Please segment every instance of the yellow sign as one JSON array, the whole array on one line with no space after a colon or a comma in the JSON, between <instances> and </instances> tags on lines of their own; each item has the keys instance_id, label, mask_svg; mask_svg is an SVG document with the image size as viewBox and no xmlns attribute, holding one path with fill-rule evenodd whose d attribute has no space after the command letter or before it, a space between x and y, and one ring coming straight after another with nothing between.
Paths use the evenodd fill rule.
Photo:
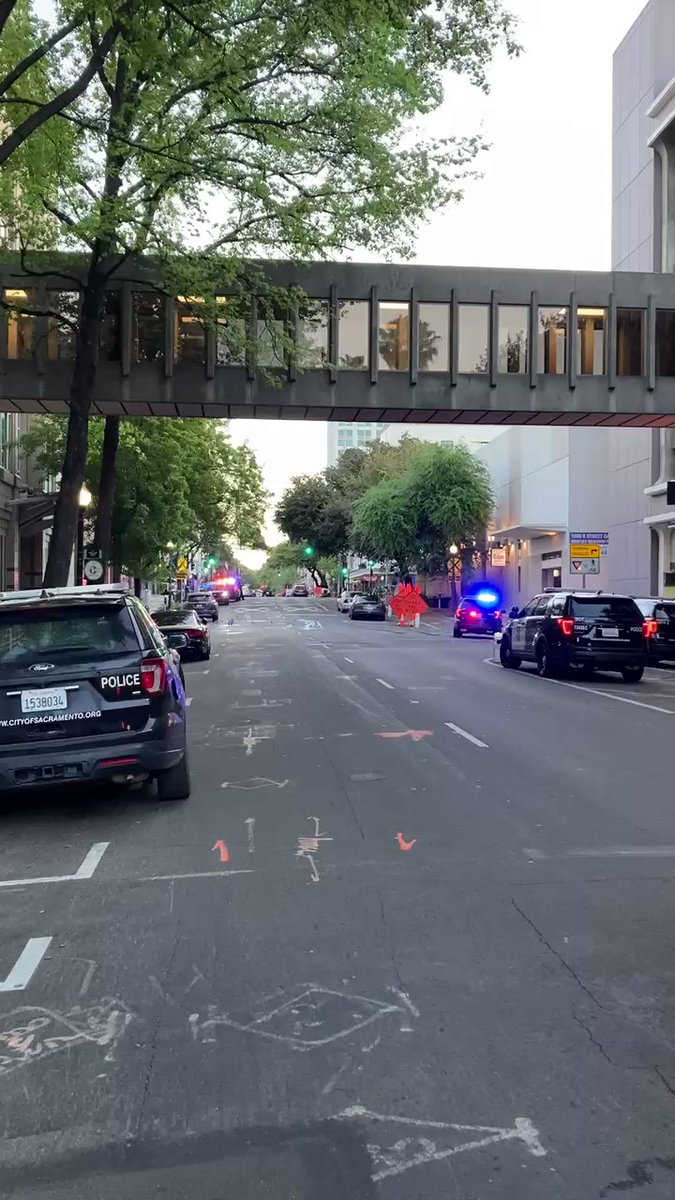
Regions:
<instances>
[{"instance_id":1,"label":"yellow sign","mask_svg":"<svg viewBox=\"0 0 675 1200\"><path fill-rule=\"evenodd\" d=\"M187 577L188 571L188 561L186 557L182 556L178 558L177 567L177 574Z\"/></svg>"},{"instance_id":2,"label":"yellow sign","mask_svg":"<svg viewBox=\"0 0 675 1200\"><path fill-rule=\"evenodd\" d=\"M572 542L570 545L570 558L585 559L600 558L601 554L601 549L599 545L594 545L583 543Z\"/></svg>"}]
</instances>

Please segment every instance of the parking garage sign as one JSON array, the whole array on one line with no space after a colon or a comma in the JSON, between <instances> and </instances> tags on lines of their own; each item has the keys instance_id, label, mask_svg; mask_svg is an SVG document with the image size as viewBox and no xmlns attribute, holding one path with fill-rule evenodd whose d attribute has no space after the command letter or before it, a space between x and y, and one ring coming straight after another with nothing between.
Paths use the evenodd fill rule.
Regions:
<instances>
[{"instance_id":1,"label":"parking garage sign","mask_svg":"<svg viewBox=\"0 0 675 1200\"><path fill-rule=\"evenodd\" d=\"M571 531L569 535L570 549L573 545L577 546L581 544L591 545L600 547L600 557L606 557L608 553L609 539L609 531L587 531L577 532Z\"/></svg>"}]
</instances>

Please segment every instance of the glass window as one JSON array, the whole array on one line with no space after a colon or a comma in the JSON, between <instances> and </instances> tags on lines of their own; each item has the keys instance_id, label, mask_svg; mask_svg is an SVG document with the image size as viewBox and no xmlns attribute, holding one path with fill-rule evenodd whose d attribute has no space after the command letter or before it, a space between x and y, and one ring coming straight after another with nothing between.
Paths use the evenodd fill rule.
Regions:
<instances>
[{"instance_id":1,"label":"glass window","mask_svg":"<svg viewBox=\"0 0 675 1200\"><path fill-rule=\"evenodd\" d=\"M528 331L529 310L527 306L499 305L499 373L526 374L528 367Z\"/></svg>"},{"instance_id":2,"label":"glass window","mask_svg":"<svg viewBox=\"0 0 675 1200\"><path fill-rule=\"evenodd\" d=\"M301 369L319 369L328 365L329 357L329 305L327 301L319 300L309 300L304 303L299 314L298 333L298 362Z\"/></svg>"},{"instance_id":3,"label":"glass window","mask_svg":"<svg viewBox=\"0 0 675 1200\"><path fill-rule=\"evenodd\" d=\"M104 293L103 308L103 315L100 330L100 356L102 361L121 361L121 291L112 291Z\"/></svg>"},{"instance_id":4,"label":"glass window","mask_svg":"<svg viewBox=\"0 0 675 1200\"><path fill-rule=\"evenodd\" d=\"M7 413L0 413L0 466L8 471L12 471L14 466L13 460L14 456L16 433L13 414Z\"/></svg>"},{"instance_id":5,"label":"glass window","mask_svg":"<svg viewBox=\"0 0 675 1200\"><path fill-rule=\"evenodd\" d=\"M550 600L550 595L545 595L541 597L540 596L533 614L537 616L545 615L548 611Z\"/></svg>"},{"instance_id":6,"label":"glass window","mask_svg":"<svg viewBox=\"0 0 675 1200\"><path fill-rule=\"evenodd\" d=\"M570 597L570 611L572 616L584 619L625 619L636 622L642 621L642 615L634 600L627 597L616 597L601 599L591 596L587 598L577 595Z\"/></svg>"},{"instance_id":7,"label":"glass window","mask_svg":"<svg viewBox=\"0 0 675 1200\"><path fill-rule=\"evenodd\" d=\"M162 358L164 353L164 298L154 293L133 293L133 338L134 362L156 361Z\"/></svg>"},{"instance_id":8,"label":"glass window","mask_svg":"<svg viewBox=\"0 0 675 1200\"><path fill-rule=\"evenodd\" d=\"M675 376L675 311L669 310L657 310L656 315L656 371L658 376Z\"/></svg>"},{"instance_id":9,"label":"glass window","mask_svg":"<svg viewBox=\"0 0 675 1200\"><path fill-rule=\"evenodd\" d=\"M577 375L603 375L606 369L605 362L605 344L607 316L605 308L579 307L577 311L577 328L578 332L576 358Z\"/></svg>"},{"instance_id":10,"label":"glass window","mask_svg":"<svg viewBox=\"0 0 675 1200\"><path fill-rule=\"evenodd\" d=\"M567 343L568 309L559 307L546 306L538 308L538 374L564 375L567 369Z\"/></svg>"},{"instance_id":11,"label":"glass window","mask_svg":"<svg viewBox=\"0 0 675 1200\"><path fill-rule=\"evenodd\" d=\"M33 301L31 292L20 289L5 289L4 298L7 304L14 306L14 311L7 311L8 333L8 358L14 360L24 360L32 358L34 352L36 340L36 315L18 311L24 306L29 307Z\"/></svg>"},{"instance_id":12,"label":"glass window","mask_svg":"<svg viewBox=\"0 0 675 1200\"><path fill-rule=\"evenodd\" d=\"M247 341L247 303L242 297L228 297L222 296L217 299L216 361L220 366L245 365Z\"/></svg>"},{"instance_id":13,"label":"glass window","mask_svg":"<svg viewBox=\"0 0 675 1200\"><path fill-rule=\"evenodd\" d=\"M284 368L286 359L286 340L288 335L285 330L283 321L274 317L257 319L257 332L255 352L255 361L257 366L264 368Z\"/></svg>"},{"instance_id":14,"label":"glass window","mask_svg":"<svg viewBox=\"0 0 675 1200\"><path fill-rule=\"evenodd\" d=\"M450 357L450 306L445 304L420 303L418 310L418 365L420 371L429 371L448 372Z\"/></svg>"},{"instance_id":15,"label":"glass window","mask_svg":"<svg viewBox=\"0 0 675 1200\"><path fill-rule=\"evenodd\" d=\"M635 309L619 308L617 312L617 362L616 367L618 376L641 376L643 372L643 347L644 309Z\"/></svg>"},{"instance_id":16,"label":"glass window","mask_svg":"<svg viewBox=\"0 0 675 1200\"><path fill-rule=\"evenodd\" d=\"M369 303L365 301L340 301L339 306L339 365L342 369L353 370L366 370L369 366Z\"/></svg>"},{"instance_id":17,"label":"glass window","mask_svg":"<svg viewBox=\"0 0 675 1200\"><path fill-rule=\"evenodd\" d=\"M410 359L410 323L409 306L406 302L379 302L379 327L378 338L379 366L380 370L405 371L409 369Z\"/></svg>"},{"instance_id":18,"label":"glass window","mask_svg":"<svg viewBox=\"0 0 675 1200\"><path fill-rule=\"evenodd\" d=\"M458 336L459 342L458 369L459 373L474 374L485 374L488 370L488 347L489 309L488 305L460 304L458 308Z\"/></svg>"},{"instance_id":19,"label":"glass window","mask_svg":"<svg viewBox=\"0 0 675 1200\"><path fill-rule=\"evenodd\" d=\"M176 301L174 321L175 329L175 341L174 356L176 362L189 362L203 364L205 356L205 327L199 312L199 300L186 297L179 297Z\"/></svg>"},{"instance_id":20,"label":"glass window","mask_svg":"<svg viewBox=\"0 0 675 1200\"><path fill-rule=\"evenodd\" d=\"M138 642L128 610L124 607L88 605L86 612L74 607L3 613L0 619L0 669L9 672L42 656L51 660L57 654L59 664L80 660L82 653L91 654L93 650L99 658L115 657L123 653L138 653Z\"/></svg>"},{"instance_id":21,"label":"glass window","mask_svg":"<svg viewBox=\"0 0 675 1200\"><path fill-rule=\"evenodd\" d=\"M70 360L74 358L76 334L67 321L77 323L79 315L80 300L79 293L74 291L58 291L48 290L47 295L47 307L51 312L62 315L66 320L59 320L58 316L48 316L48 357L49 361Z\"/></svg>"}]
</instances>

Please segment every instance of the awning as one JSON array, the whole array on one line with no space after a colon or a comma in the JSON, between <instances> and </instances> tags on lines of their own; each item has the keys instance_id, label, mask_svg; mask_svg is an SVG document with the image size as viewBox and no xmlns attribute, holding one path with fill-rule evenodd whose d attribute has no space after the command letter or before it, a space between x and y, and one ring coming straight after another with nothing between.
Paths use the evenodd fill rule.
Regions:
<instances>
[{"instance_id":1,"label":"awning","mask_svg":"<svg viewBox=\"0 0 675 1200\"><path fill-rule=\"evenodd\" d=\"M57 493L40 493L35 495L26 495L10 501L9 504L18 508L17 522L20 537L29 537L48 529L52 526Z\"/></svg>"}]
</instances>

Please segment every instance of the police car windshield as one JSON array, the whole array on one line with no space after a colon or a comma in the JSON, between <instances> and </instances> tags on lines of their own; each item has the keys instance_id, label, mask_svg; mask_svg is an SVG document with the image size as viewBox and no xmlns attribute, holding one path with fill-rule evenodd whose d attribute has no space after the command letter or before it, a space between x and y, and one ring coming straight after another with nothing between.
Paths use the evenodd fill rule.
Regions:
<instances>
[{"instance_id":1,"label":"police car windshield","mask_svg":"<svg viewBox=\"0 0 675 1200\"><path fill-rule=\"evenodd\" d=\"M634 621L641 618L641 614L634 600L628 597L608 597L594 596L590 597L574 596L571 599L571 615L583 619L615 619L619 618Z\"/></svg>"},{"instance_id":2,"label":"police car windshield","mask_svg":"<svg viewBox=\"0 0 675 1200\"><path fill-rule=\"evenodd\" d=\"M61 663L69 656L84 657L98 661L139 650L139 645L129 613L125 606L95 606L88 603L86 607L80 605L57 608L38 607L31 609L0 612L0 670L9 670L58 656Z\"/></svg>"}]
</instances>

